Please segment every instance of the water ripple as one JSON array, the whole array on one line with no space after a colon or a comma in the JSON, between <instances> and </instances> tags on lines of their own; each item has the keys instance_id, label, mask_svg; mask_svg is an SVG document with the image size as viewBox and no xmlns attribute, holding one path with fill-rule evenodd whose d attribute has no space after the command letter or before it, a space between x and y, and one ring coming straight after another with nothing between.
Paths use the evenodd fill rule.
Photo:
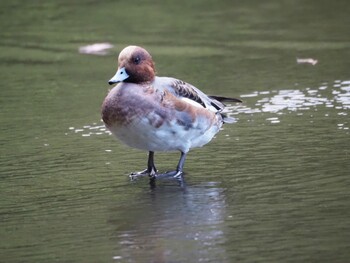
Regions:
<instances>
[{"instance_id":1,"label":"water ripple","mask_svg":"<svg viewBox=\"0 0 350 263\"><path fill-rule=\"evenodd\" d=\"M94 135L101 135L105 134L110 135L111 133L111 132L107 130L104 124L101 125L102 121L102 119L100 124L99 124L95 122L90 125L85 125L82 127L73 127L73 126L68 128L70 133L81 134L81 136L86 137L88 137ZM68 135L68 133L65 134Z\"/></svg>"},{"instance_id":2,"label":"water ripple","mask_svg":"<svg viewBox=\"0 0 350 263\"><path fill-rule=\"evenodd\" d=\"M243 100L249 103L253 99L255 99L254 106L250 107L244 104L239 106L232 107L233 113L235 115L244 114L271 113L278 115L294 112L298 115L303 115L302 111L317 110L317 107L333 108L338 116L347 116L350 108L350 80L343 81L339 80L336 80L331 84L324 83L317 88L291 89L267 91L255 91L251 93L242 95ZM339 130L340 129L349 130L348 122L337 124ZM265 119L272 123L280 123L278 116ZM326 112L325 117L330 116Z\"/></svg>"}]
</instances>

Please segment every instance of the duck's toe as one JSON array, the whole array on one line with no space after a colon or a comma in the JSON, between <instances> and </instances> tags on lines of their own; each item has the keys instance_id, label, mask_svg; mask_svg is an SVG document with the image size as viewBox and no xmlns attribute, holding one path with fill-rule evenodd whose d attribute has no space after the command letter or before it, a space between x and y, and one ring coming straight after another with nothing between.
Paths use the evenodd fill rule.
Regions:
<instances>
[{"instance_id":1,"label":"duck's toe","mask_svg":"<svg viewBox=\"0 0 350 263\"><path fill-rule=\"evenodd\" d=\"M169 179L178 181L180 186L183 187L185 186L184 173L183 171L177 170L173 170L175 171L170 171L163 173L157 173L152 177L150 182L152 186L155 186L155 181L159 179Z\"/></svg>"},{"instance_id":2,"label":"duck's toe","mask_svg":"<svg viewBox=\"0 0 350 263\"><path fill-rule=\"evenodd\" d=\"M164 173L159 173L161 174L156 173L154 177L157 179L168 178L172 178L177 179L182 178L183 174L183 171L173 170L175 171L168 171Z\"/></svg>"},{"instance_id":3,"label":"duck's toe","mask_svg":"<svg viewBox=\"0 0 350 263\"><path fill-rule=\"evenodd\" d=\"M152 168L152 169L147 168L147 169L140 171L136 172L132 172L129 176L129 177L132 181L137 179L138 178L145 176L147 176L152 177L150 178L156 177L157 173L157 171L156 170Z\"/></svg>"}]
</instances>

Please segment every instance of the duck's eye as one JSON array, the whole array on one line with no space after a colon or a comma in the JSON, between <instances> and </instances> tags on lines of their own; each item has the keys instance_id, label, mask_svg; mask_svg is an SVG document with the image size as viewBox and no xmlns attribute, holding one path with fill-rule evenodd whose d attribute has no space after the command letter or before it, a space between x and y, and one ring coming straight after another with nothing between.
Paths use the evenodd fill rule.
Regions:
<instances>
[{"instance_id":1,"label":"duck's eye","mask_svg":"<svg viewBox=\"0 0 350 263\"><path fill-rule=\"evenodd\" d=\"M133 59L134 64L139 64L141 62L141 58L138 56Z\"/></svg>"}]
</instances>

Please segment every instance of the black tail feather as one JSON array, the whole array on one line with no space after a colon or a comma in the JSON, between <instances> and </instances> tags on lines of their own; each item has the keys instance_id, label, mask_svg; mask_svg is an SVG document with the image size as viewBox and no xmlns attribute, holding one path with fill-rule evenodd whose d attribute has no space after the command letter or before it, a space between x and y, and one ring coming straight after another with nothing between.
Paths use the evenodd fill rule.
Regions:
<instances>
[{"instance_id":1,"label":"black tail feather","mask_svg":"<svg viewBox=\"0 0 350 263\"><path fill-rule=\"evenodd\" d=\"M221 114L224 124L225 123L231 124L236 122L236 119L232 117L229 117L225 114Z\"/></svg>"},{"instance_id":2,"label":"black tail feather","mask_svg":"<svg viewBox=\"0 0 350 263\"><path fill-rule=\"evenodd\" d=\"M210 95L209 97L218 101L223 102L232 102L241 103L243 102L239 99L235 98L231 98L227 97L219 96Z\"/></svg>"}]
</instances>

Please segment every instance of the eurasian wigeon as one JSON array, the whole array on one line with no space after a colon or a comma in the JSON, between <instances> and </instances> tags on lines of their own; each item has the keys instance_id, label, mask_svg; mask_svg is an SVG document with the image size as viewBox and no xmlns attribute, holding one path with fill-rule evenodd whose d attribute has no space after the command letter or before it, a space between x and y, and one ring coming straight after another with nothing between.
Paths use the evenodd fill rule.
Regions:
<instances>
[{"instance_id":1,"label":"eurasian wigeon","mask_svg":"<svg viewBox=\"0 0 350 263\"><path fill-rule=\"evenodd\" d=\"M117 83L104 100L102 107L102 118L106 126L116 137L129 146L149 152L147 169L143 171L132 173L131 176L149 175L152 179L167 176L181 179L186 156L191 148L201 147L210 142L214 135L218 133L223 123L232 123L233 119L223 113L225 106L222 102L242 102L238 99L207 95L195 87L183 81L173 78L155 76L155 66L151 56L144 48L137 46L128 46L121 51L118 58L118 69L116 73L109 81L110 85ZM163 173L158 173L154 163L154 155L155 151L181 151L181 156L175 171Z\"/></svg>"}]
</instances>

